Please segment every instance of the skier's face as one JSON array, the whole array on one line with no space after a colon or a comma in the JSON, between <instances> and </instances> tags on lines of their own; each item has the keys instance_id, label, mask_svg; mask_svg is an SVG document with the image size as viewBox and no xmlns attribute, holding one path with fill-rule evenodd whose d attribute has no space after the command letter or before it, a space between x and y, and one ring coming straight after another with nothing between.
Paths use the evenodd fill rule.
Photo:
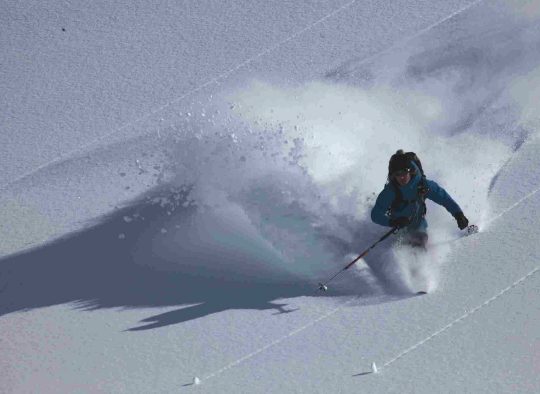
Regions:
<instances>
[{"instance_id":1,"label":"skier's face","mask_svg":"<svg viewBox=\"0 0 540 394\"><path fill-rule=\"evenodd\" d=\"M411 179L411 174L408 172L405 172L401 173L397 173L399 174L395 175L395 178L397 182L400 186L403 186L409 183Z\"/></svg>"}]
</instances>

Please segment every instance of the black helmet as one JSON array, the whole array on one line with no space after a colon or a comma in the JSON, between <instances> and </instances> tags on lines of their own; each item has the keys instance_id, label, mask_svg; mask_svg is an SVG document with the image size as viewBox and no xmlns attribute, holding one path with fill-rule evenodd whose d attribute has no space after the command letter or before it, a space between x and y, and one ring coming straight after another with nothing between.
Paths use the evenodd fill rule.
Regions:
<instances>
[{"instance_id":1,"label":"black helmet","mask_svg":"<svg viewBox=\"0 0 540 394\"><path fill-rule=\"evenodd\" d=\"M410 158L404 151L400 149L395 154L391 156L389 163L388 172L388 177L390 178L399 172L403 171L408 172L412 172L413 169Z\"/></svg>"}]
</instances>

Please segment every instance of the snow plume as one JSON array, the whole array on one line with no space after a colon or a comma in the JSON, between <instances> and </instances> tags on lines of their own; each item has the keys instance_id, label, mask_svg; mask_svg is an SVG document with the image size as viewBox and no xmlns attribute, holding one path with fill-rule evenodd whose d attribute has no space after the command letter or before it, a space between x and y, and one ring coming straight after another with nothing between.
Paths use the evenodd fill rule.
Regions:
<instances>
[{"instance_id":1,"label":"snow plume","mask_svg":"<svg viewBox=\"0 0 540 394\"><path fill-rule=\"evenodd\" d=\"M440 99L425 92L399 90L393 91L385 87L367 89L332 83L317 82L294 88L281 88L256 81L235 98L238 103L237 112L241 118L266 130L280 130L288 141L301 137L302 149L298 163L311 188L297 193L296 199L319 224L318 230L330 235L350 252L369 246L384 229L371 223L369 217L376 193L381 190L385 183L388 159L398 148L416 151L422 160L427 176L437 181L453 195L473 222L479 222L486 208L490 182L510 154L510 149L500 142L472 133L449 136L444 131L430 127L444 115L445 108ZM457 230L454 220L443 208L428 202L432 244L456 237ZM408 256L400 252L391 256L367 257L368 265L376 271L380 265L406 267ZM439 249L436 256L429 257L431 266L422 273L419 267L413 268L421 274L425 274L431 291L436 284L437 266L447 253ZM426 258L413 259L421 265ZM312 193L320 199L314 200L310 197Z\"/></svg>"},{"instance_id":2,"label":"snow plume","mask_svg":"<svg viewBox=\"0 0 540 394\"><path fill-rule=\"evenodd\" d=\"M386 229L372 223L369 217L376 195L385 184L388 159L397 149L414 150L419 154L429 177L441 182L462 206L473 222L479 220L485 206L490 181L510 152L499 142L468 134L450 136L432 131L429 126L440 117L444 108L437 99L426 94L385 89L368 89L322 81L292 87L254 81L223 96L216 96L210 105L195 106L186 113L185 120L173 129L168 180L176 186L190 185L190 197L198 208L196 214L178 228L166 224L166 233L160 232L153 242L154 253L172 262L199 265L206 259L206 267L220 275L224 272L246 274L251 278L285 280L295 277L312 281L325 279L383 234ZM431 291L437 284L437 268L446 253L439 251L426 258L418 257L418 264L400 276L409 288L419 280ZM429 206L429 219L434 239L444 240L456 235L455 222L441 207ZM387 260L375 254L365 260L378 277L377 267L392 265L406 269L407 255L397 251ZM390 250L388 241L377 248L384 252ZM361 269L348 277L360 277L365 274ZM362 284L373 287L372 281L365 277ZM178 218L172 214L171 223L178 223Z\"/></svg>"},{"instance_id":3,"label":"snow plume","mask_svg":"<svg viewBox=\"0 0 540 394\"><path fill-rule=\"evenodd\" d=\"M394 53L385 55L369 64L354 65L351 61L325 79L295 85L253 80L214 96L210 103L193 106L174 129L170 171L174 184L192 186L191 196L199 208L220 216L221 229L214 227L211 220L200 218L198 239L212 239L232 250L249 252L251 259L220 259L220 269L244 270L243 260L253 265L253 275L262 267L273 277L278 272L312 280L324 278L340 269L350 256L361 251L380 237L386 229L371 223L369 216L376 196L385 184L388 159L398 149L415 151L421 158L427 177L436 181L452 195L472 222L481 226L489 210L490 193L499 171L534 131L536 90L527 88L531 78L537 80L540 55L530 49L540 42L537 29L530 25L517 29L505 25L495 30L492 25L479 26L475 25L455 32L450 24L440 27L435 41L420 39ZM432 254L420 255L407 249L389 248L391 241L381 244L365 261L380 282L392 281L399 292L412 290L419 285L433 291L437 286L440 268L450 250L447 241L456 237L458 232L454 219L441 207L428 201L428 220ZM208 254L220 254L222 250L203 245ZM169 257L173 260L178 252L176 246Z\"/></svg>"},{"instance_id":4,"label":"snow plume","mask_svg":"<svg viewBox=\"0 0 540 394\"><path fill-rule=\"evenodd\" d=\"M449 245L441 245L437 247L432 247L426 251L416 248L396 242L393 247L384 252L388 255L382 262L382 266L380 271L385 275L381 276L386 283L386 289L398 293L409 294L421 291L432 292L436 290L439 285L441 268L450 249Z\"/></svg>"}]
</instances>

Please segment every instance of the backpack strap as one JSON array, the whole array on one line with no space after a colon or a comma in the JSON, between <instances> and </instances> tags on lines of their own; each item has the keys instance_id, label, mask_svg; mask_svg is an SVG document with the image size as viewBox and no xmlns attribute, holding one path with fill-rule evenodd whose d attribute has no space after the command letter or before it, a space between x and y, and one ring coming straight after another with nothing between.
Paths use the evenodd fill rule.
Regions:
<instances>
[{"instance_id":1,"label":"backpack strap","mask_svg":"<svg viewBox=\"0 0 540 394\"><path fill-rule=\"evenodd\" d=\"M423 215L424 217L427 212L427 206L425 202L426 197L429 191L429 188L427 184L426 177L422 171L422 176L417 188L417 195L420 200L422 204L423 210L422 217Z\"/></svg>"}]
</instances>

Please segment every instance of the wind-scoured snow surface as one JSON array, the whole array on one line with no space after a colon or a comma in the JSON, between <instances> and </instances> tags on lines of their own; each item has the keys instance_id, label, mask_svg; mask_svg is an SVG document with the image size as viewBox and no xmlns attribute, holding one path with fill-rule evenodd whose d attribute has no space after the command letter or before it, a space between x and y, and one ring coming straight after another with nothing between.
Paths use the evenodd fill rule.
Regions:
<instances>
[{"instance_id":1,"label":"wind-scoured snow surface","mask_svg":"<svg viewBox=\"0 0 540 394\"><path fill-rule=\"evenodd\" d=\"M15 153L33 149L38 120L23 122L11 104L32 105L20 98L33 89L49 98L55 88L16 88L3 76L13 101L6 103L10 133L18 125L28 125L28 139L18 136L8 155L10 176L0 188L0 331L0 376L5 392L375 392L538 392L540 333L537 267L540 257L534 226L538 224L540 59L540 3L536 1L419 2L371 3L307 3L279 10L293 17L277 21L267 6L230 4L194 10L207 30L221 37L223 50L230 45L222 31L229 28L212 25L226 9L233 19L261 18L262 27L250 24L229 33L253 37L247 44L249 56L239 47L200 84L195 80L208 66L208 54L221 55L220 45L202 45L199 58L194 43L185 50L193 53L181 84L183 94L171 99L162 79L183 73L169 65L182 58L160 40L165 49L152 54L160 61L128 59L136 67L147 67L155 91L136 84L118 90L110 105L122 102L123 111L113 123L109 111L97 122L108 130L91 135L68 133L73 115L65 115L62 126L49 132L51 141L59 141L58 129L66 133L66 146L40 150L41 158ZM427 253L415 250L390 237L330 284L328 293L316 293L317 283L331 277L388 230L370 222L370 211L386 180L388 159L398 149L417 152L427 177L437 182L451 194L480 233L464 239L453 218L441 207L428 201L429 240ZM141 34L153 30L123 9L104 26ZM166 37L196 34L196 23L184 31L159 10L145 22L163 27ZM19 16L39 14L6 4L10 30ZM91 77L106 93L112 74L93 75L84 71L80 83ZM272 41L263 40L273 24L284 29ZM7 76L22 78L27 69L18 72L11 57ZM79 17L90 22L99 16L88 10ZM3 41L9 53L15 53L18 43ZM381 373L366 373L374 360ZM137 81L137 72L126 71L125 78ZM83 124L87 111L75 106ZM419 290L430 291L427 297L412 297ZM99 47L108 41L89 35ZM71 95L68 82L56 86ZM32 42L22 32L20 46ZM65 56L77 63L77 51ZM133 99L132 89L147 97ZM132 115L146 105L150 111ZM198 376L201 385L189 385Z\"/></svg>"}]
</instances>

